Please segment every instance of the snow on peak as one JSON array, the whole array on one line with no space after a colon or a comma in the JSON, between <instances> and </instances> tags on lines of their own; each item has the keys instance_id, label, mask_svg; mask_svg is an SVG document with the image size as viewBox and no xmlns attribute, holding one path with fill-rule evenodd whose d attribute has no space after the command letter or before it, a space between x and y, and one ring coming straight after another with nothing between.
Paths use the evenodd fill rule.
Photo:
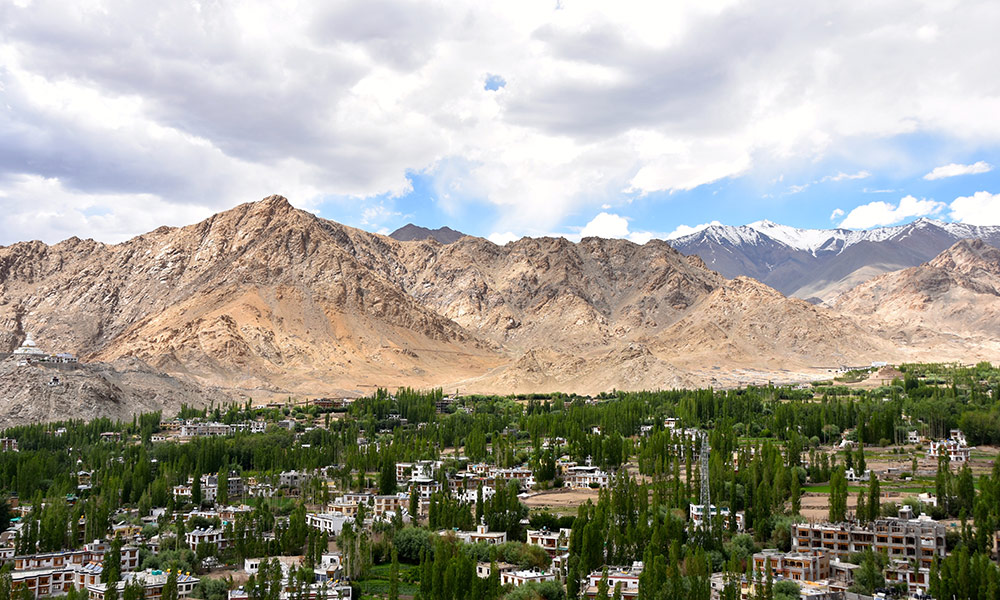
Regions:
<instances>
[{"instance_id":1,"label":"snow on peak","mask_svg":"<svg viewBox=\"0 0 1000 600\"><path fill-rule=\"evenodd\" d=\"M833 240L843 239L844 230L801 229L775 223L768 220L762 220L748 224L747 226L773 239L796 249L807 251L815 255L818 250L827 246Z\"/></svg>"},{"instance_id":2,"label":"snow on peak","mask_svg":"<svg viewBox=\"0 0 1000 600\"><path fill-rule=\"evenodd\" d=\"M848 247L861 242L882 242L893 239L906 237L918 229L939 228L957 238L974 238L989 234L1000 235L1000 226L976 226L959 223L951 223L925 218L921 218L907 224L863 230L837 229L802 229L776 223L765 219L742 226L713 225L695 233L680 237L674 240L682 244L693 241L698 238L731 245L756 245L770 240L816 256L820 252L841 252Z\"/></svg>"}]
</instances>

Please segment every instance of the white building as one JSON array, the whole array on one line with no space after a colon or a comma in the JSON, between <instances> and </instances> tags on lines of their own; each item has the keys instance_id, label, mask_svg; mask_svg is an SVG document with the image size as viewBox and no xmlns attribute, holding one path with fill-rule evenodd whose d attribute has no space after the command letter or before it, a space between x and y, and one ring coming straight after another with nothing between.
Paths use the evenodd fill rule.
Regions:
<instances>
[{"instance_id":1,"label":"white building","mask_svg":"<svg viewBox=\"0 0 1000 600\"><path fill-rule=\"evenodd\" d=\"M620 585L623 598L637 598L639 591L639 577L643 569L643 562L636 562L630 567L609 567L607 579L608 585L608 597L612 596L616 587ZM604 575L602 569L590 573L587 579L587 585L585 595L588 599L598 598L598 587Z\"/></svg>"},{"instance_id":2,"label":"white building","mask_svg":"<svg viewBox=\"0 0 1000 600\"><path fill-rule=\"evenodd\" d=\"M556 581L556 575L552 573L535 570L513 570L500 573L500 579L501 585L511 585L518 587L532 582L539 583L549 581Z\"/></svg>"},{"instance_id":3,"label":"white building","mask_svg":"<svg viewBox=\"0 0 1000 600\"><path fill-rule=\"evenodd\" d=\"M934 441L930 443L927 457L936 459L943 454L946 454L952 463L966 463L970 460L972 448L966 446L964 442L953 439L948 440Z\"/></svg>"},{"instance_id":4,"label":"white building","mask_svg":"<svg viewBox=\"0 0 1000 600\"><path fill-rule=\"evenodd\" d=\"M692 527L697 528L701 526L705 515L705 509L703 504L691 504L689 507L689 515ZM724 507L718 507L715 505L710 505L710 518L721 517L725 527L728 527L731 516L730 508ZM742 510L736 513L736 527L737 531L743 531L745 526L745 516Z\"/></svg>"},{"instance_id":5,"label":"white building","mask_svg":"<svg viewBox=\"0 0 1000 600\"><path fill-rule=\"evenodd\" d=\"M562 528L557 531L550 531L546 529L538 530L527 530L527 544L539 546L552 556L568 551L571 529Z\"/></svg>"},{"instance_id":6,"label":"white building","mask_svg":"<svg viewBox=\"0 0 1000 600\"><path fill-rule=\"evenodd\" d=\"M307 525L326 533L331 536L339 535L344 527L344 524L353 519L340 513L331 513L315 514L311 513L306 515Z\"/></svg>"},{"instance_id":7,"label":"white building","mask_svg":"<svg viewBox=\"0 0 1000 600\"><path fill-rule=\"evenodd\" d=\"M574 488L593 488L595 487L604 488L608 487L610 479L609 475L598 467L587 464L569 467L565 470L564 479L565 487Z\"/></svg>"},{"instance_id":8,"label":"white building","mask_svg":"<svg viewBox=\"0 0 1000 600\"><path fill-rule=\"evenodd\" d=\"M185 533L185 541L190 548L195 549L202 544L208 544L212 546L217 550L222 550L228 547L230 541L224 538L224 530L220 528L212 528L200 529L201 528Z\"/></svg>"}]
</instances>

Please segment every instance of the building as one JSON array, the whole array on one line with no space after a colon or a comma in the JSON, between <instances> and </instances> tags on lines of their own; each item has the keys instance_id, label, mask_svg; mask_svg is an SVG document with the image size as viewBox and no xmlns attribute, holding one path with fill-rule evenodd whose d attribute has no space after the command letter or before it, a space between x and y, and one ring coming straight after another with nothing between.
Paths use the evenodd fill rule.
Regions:
<instances>
[{"instance_id":1,"label":"building","mask_svg":"<svg viewBox=\"0 0 1000 600\"><path fill-rule=\"evenodd\" d=\"M823 551L840 560L846 560L850 554L867 550L884 553L891 559L917 560L922 568L930 568L934 557L945 558L945 526L925 516L910 520L890 518L877 520L865 526L847 523L835 524L816 524L804 523L792 525L792 550L798 552Z\"/></svg>"},{"instance_id":2,"label":"building","mask_svg":"<svg viewBox=\"0 0 1000 600\"><path fill-rule=\"evenodd\" d=\"M310 513L306 515L307 525L326 533L331 536L340 535L344 525L352 518L340 513L326 513L320 514Z\"/></svg>"},{"instance_id":3,"label":"building","mask_svg":"<svg viewBox=\"0 0 1000 600\"><path fill-rule=\"evenodd\" d=\"M857 473L854 468L850 468L845 471L845 477L847 481L852 482L856 482L869 481L871 476L871 470L867 469L862 473Z\"/></svg>"},{"instance_id":4,"label":"building","mask_svg":"<svg viewBox=\"0 0 1000 600\"><path fill-rule=\"evenodd\" d=\"M3 437L5 438L0 438L0 451L5 452L19 452L17 439Z\"/></svg>"},{"instance_id":5,"label":"building","mask_svg":"<svg viewBox=\"0 0 1000 600\"><path fill-rule=\"evenodd\" d=\"M936 459L945 453L951 463L966 463L970 460L972 448L965 445L964 441L952 439L946 440L932 441L929 446L927 457ZM964 440L964 435L961 439Z\"/></svg>"},{"instance_id":6,"label":"building","mask_svg":"<svg viewBox=\"0 0 1000 600\"><path fill-rule=\"evenodd\" d=\"M924 567L916 568L906 560L896 559L891 561L886 567L884 571L885 580L887 585L905 584L910 595L925 594L929 591L930 569Z\"/></svg>"},{"instance_id":7,"label":"building","mask_svg":"<svg viewBox=\"0 0 1000 600\"><path fill-rule=\"evenodd\" d=\"M561 528L557 532L553 532L546 529L527 531L527 544L542 547L551 557L568 551L571 530L567 528Z\"/></svg>"},{"instance_id":8,"label":"building","mask_svg":"<svg viewBox=\"0 0 1000 600\"><path fill-rule=\"evenodd\" d=\"M538 583L549 581L556 581L556 574L533 570L512 570L500 572L500 581L501 585L511 585L517 587L533 582Z\"/></svg>"},{"instance_id":9,"label":"building","mask_svg":"<svg viewBox=\"0 0 1000 600\"><path fill-rule=\"evenodd\" d=\"M279 479L279 487L300 488L312 477L309 473L292 470L280 474Z\"/></svg>"},{"instance_id":10,"label":"building","mask_svg":"<svg viewBox=\"0 0 1000 600\"><path fill-rule=\"evenodd\" d=\"M484 579L488 578L492 573L492 567L493 563L487 562L478 562L476 569L477 577ZM497 562L496 566L498 573L502 575L503 573L517 570L516 565L503 562Z\"/></svg>"},{"instance_id":11,"label":"building","mask_svg":"<svg viewBox=\"0 0 1000 600\"><path fill-rule=\"evenodd\" d=\"M643 562L636 562L630 567L607 567L608 597L612 597L616 586L621 585L621 598L637 598L639 591L639 577L643 569ZM591 572L587 578L587 585L585 593L586 598L593 599L598 597L598 587L604 576L604 569Z\"/></svg>"},{"instance_id":12,"label":"building","mask_svg":"<svg viewBox=\"0 0 1000 600\"><path fill-rule=\"evenodd\" d=\"M232 433L232 426L215 422L191 422L189 421L180 428L180 435L183 437L206 437L227 436Z\"/></svg>"},{"instance_id":13,"label":"building","mask_svg":"<svg viewBox=\"0 0 1000 600\"><path fill-rule=\"evenodd\" d=\"M71 585L82 589L82 582L76 573L90 563L96 563L99 567L104 555L112 547L106 542L96 541L85 545L82 550L56 552L40 554L16 556L12 557L13 569L11 576L13 589L30 589L36 598L42 597L62 595L68 592ZM138 547L124 546L121 551L121 568L122 572L138 568Z\"/></svg>"},{"instance_id":14,"label":"building","mask_svg":"<svg viewBox=\"0 0 1000 600\"><path fill-rule=\"evenodd\" d=\"M689 517L691 522L691 526L695 528L701 527L705 512L703 504L693 504L689 506ZM722 517L724 527L728 528L731 516L729 507L718 507L715 505L710 505L710 518ZM736 531L743 531L745 526L745 515L743 511L736 512Z\"/></svg>"},{"instance_id":15,"label":"building","mask_svg":"<svg viewBox=\"0 0 1000 600\"><path fill-rule=\"evenodd\" d=\"M772 577L788 579L799 581L816 581L831 578L830 555L822 551L812 551L807 553L799 552L784 553L774 549L766 549L753 555L754 571L758 573L767 573L766 569L769 565Z\"/></svg>"},{"instance_id":16,"label":"building","mask_svg":"<svg viewBox=\"0 0 1000 600\"><path fill-rule=\"evenodd\" d=\"M464 531L444 530L439 532L439 535L454 535L456 539L464 543L474 544L480 542L484 542L491 545L498 545L507 542L507 536L506 532L490 532L486 525L480 524L475 531Z\"/></svg>"},{"instance_id":17,"label":"building","mask_svg":"<svg viewBox=\"0 0 1000 600\"><path fill-rule=\"evenodd\" d=\"M28 362L43 361L48 359L50 355L38 348L30 332L26 336L21 346L13 351L14 357L24 362Z\"/></svg>"},{"instance_id":18,"label":"building","mask_svg":"<svg viewBox=\"0 0 1000 600\"><path fill-rule=\"evenodd\" d=\"M202 544L207 544L213 547L217 550L223 550L229 546L229 540L225 538L223 529L219 528L197 528L193 530L185 533L185 541L190 548L196 549Z\"/></svg>"},{"instance_id":19,"label":"building","mask_svg":"<svg viewBox=\"0 0 1000 600\"><path fill-rule=\"evenodd\" d=\"M565 486L571 488L604 488L608 487L610 478L608 474L598 467L587 464L568 467L565 471L564 476Z\"/></svg>"},{"instance_id":20,"label":"building","mask_svg":"<svg viewBox=\"0 0 1000 600\"><path fill-rule=\"evenodd\" d=\"M170 576L170 571L153 570L148 569L141 572L133 572L123 573L121 579L116 585L118 598L122 597L126 585L132 582L140 582L144 588L144 598L151 600L157 600L162 597L164 587ZM189 597L200 580L189 573L178 572L176 576L177 580L177 593L179 598ZM103 583L96 583L85 586L91 600L104 600L109 587Z\"/></svg>"}]
</instances>

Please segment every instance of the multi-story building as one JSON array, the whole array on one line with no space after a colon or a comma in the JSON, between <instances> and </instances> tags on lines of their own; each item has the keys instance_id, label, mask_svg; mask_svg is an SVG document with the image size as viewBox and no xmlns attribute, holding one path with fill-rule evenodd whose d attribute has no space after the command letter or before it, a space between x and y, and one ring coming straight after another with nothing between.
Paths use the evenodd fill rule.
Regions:
<instances>
[{"instance_id":1,"label":"multi-story building","mask_svg":"<svg viewBox=\"0 0 1000 600\"><path fill-rule=\"evenodd\" d=\"M18 440L11 438L4 437L0 439L0 451L5 452L18 452Z\"/></svg>"},{"instance_id":2,"label":"multi-story building","mask_svg":"<svg viewBox=\"0 0 1000 600\"><path fill-rule=\"evenodd\" d=\"M340 534L345 523L352 519L342 513L329 513L317 514L311 513L306 515L307 525L333 536Z\"/></svg>"},{"instance_id":3,"label":"multi-story building","mask_svg":"<svg viewBox=\"0 0 1000 600\"><path fill-rule=\"evenodd\" d=\"M769 564L772 577L790 579L797 581L816 581L831 578L830 555L822 551L784 553L774 549L767 549L753 555L755 573L766 574Z\"/></svg>"},{"instance_id":4,"label":"multi-story building","mask_svg":"<svg viewBox=\"0 0 1000 600\"><path fill-rule=\"evenodd\" d=\"M846 523L836 524L817 524L805 523L792 525L792 549L797 552L824 551L841 560L846 560L850 554L870 550L884 553L891 559L917 560L922 568L929 568L935 556L941 558L945 557L945 526L925 516L910 520L891 518L881 519L864 526Z\"/></svg>"},{"instance_id":5,"label":"multi-story building","mask_svg":"<svg viewBox=\"0 0 1000 600\"><path fill-rule=\"evenodd\" d=\"M610 478L609 475L598 467L590 465L578 465L565 469L564 478L565 486L572 488L604 488L608 487Z\"/></svg>"},{"instance_id":6,"label":"multi-story building","mask_svg":"<svg viewBox=\"0 0 1000 600\"><path fill-rule=\"evenodd\" d=\"M691 522L691 527L696 528L701 527L705 514L705 507L701 504L693 504L689 506L689 515ZM724 526L728 528L731 517L731 512L729 508L725 507L718 507L713 504L709 508L710 516L710 520L721 516ZM745 515L743 511L738 511L735 516L736 518L736 529L743 532L745 525Z\"/></svg>"},{"instance_id":7,"label":"multi-story building","mask_svg":"<svg viewBox=\"0 0 1000 600\"><path fill-rule=\"evenodd\" d=\"M133 572L123 573L121 579L116 584L118 598L122 597L126 585L133 582L138 582L142 584L144 589L144 597L148 600L157 600L162 597L164 588L170 576L169 570L165 571L148 569L141 572ZM189 573L176 572L177 594L180 599L189 597L200 580ZM108 590L108 585L104 583L96 583L85 586L91 600L105 600Z\"/></svg>"},{"instance_id":8,"label":"multi-story building","mask_svg":"<svg viewBox=\"0 0 1000 600\"><path fill-rule=\"evenodd\" d=\"M555 556L568 551L571 530L566 528L562 528L557 531L549 531L548 529L534 530L527 530L527 543L541 547L551 556Z\"/></svg>"},{"instance_id":9,"label":"multi-story building","mask_svg":"<svg viewBox=\"0 0 1000 600\"><path fill-rule=\"evenodd\" d=\"M104 555L112 547L106 542L97 541L85 545L82 550L67 551L17 556L13 557L12 586L15 590L26 588L32 592L36 598L66 594L71 586L83 587L78 585L76 571L90 563L103 561ZM122 572L138 568L138 547L124 546L121 551L121 568Z\"/></svg>"},{"instance_id":10,"label":"multi-story building","mask_svg":"<svg viewBox=\"0 0 1000 600\"><path fill-rule=\"evenodd\" d=\"M915 568L908 560L894 559L886 567L884 572L885 580L888 585L905 584L910 595L913 596L920 594L925 594L929 591L930 569L923 567Z\"/></svg>"},{"instance_id":11,"label":"multi-story building","mask_svg":"<svg viewBox=\"0 0 1000 600\"><path fill-rule=\"evenodd\" d=\"M205 437L226 436L232 434L232 426L215 422L188 422L180 427L180 433L181 437Z\"/></svg>"},{"instance_id":12,"label":"multi-story building","mask_svg":"<svg viewBox=\"0 0 1000 600\"><path fill-rule=\"evenodd\" d=\"M190 548L194 549L198 548L201 544L207 544L214 547L217 550L223 550L229 546L230 540L226 539L224 534L224 530L220 528L197 528L193 530L185 533L185 541Z\"/></svg>"},{"instance_id":13,"label":"multi-story building","mask_svg":"<svg viewBox=\"0 0 1000 600\"><path fill-rule=\"evenodd\" d=\"M964 441L952 439L946 440L932 441L929 446L927 457L936 459L943 454L946 454L952 463L966 463L970 460L972 448L965 445Z\"/></svg>"}]
</instances>

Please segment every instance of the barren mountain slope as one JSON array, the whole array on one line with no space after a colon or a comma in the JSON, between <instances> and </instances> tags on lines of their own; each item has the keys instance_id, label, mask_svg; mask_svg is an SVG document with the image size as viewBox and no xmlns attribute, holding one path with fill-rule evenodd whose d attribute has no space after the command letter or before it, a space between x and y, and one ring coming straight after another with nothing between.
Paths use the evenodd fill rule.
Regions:
<instances>
[{"instance_id":1,"label":"barren mountain slope","mask_svg":"<svg viewBox=\"0 0 1000 600\"><path fill-rule=\"evenodd\" d=\"M423 305L463 326L468 330L514 350L523 351L542 344L564 348L595 348L613 342L651 337L678 319L691 305L724 281L722 277L706 268L699 258L687 258L659 240L641 246L624 240L589 238L575 244L563 238L525 238L500 247L482 238L466 237L446 246L432 242L406 244L329 222L324 223L345 247L364 265L392 280Z\"/></svg>"},{"instance_id":2,"label":"barren mountain slope","mask_svg":"<svg viewBox=\"0 0 1000 600\"><path fill-rule=\"evenodd\" d=\"M885 334L907 339L926 338L932 333L963 336L969 338L1000 340L1000 251L979 240L961 240L928 263L877 277L842 295L836 303L836 308L846 314L863 319L882 329Z\"/></svg>"},{"instance_id":3,"label":"barren mountain slope","mask_svg":"<svg viewBox=\"0 0 1000 600\"><path fill-rule=\"evenodd\" d=\"M311 388L317 380L335 388L354 388L372 374L382 383L430 384L424 376L426 367L443 362L458 374L479 372L496 362L496 350L468 335L461 327L425 308L375 272L362 266L329 235L328 228L313 215L292 208L284 198L272 197L260 202L245 204L195 225L176 229L162 228L114 247L72 240L49 248L36 243L0 249L0 303L10 331L31 331L54 348L76 352L85 358L107 361L134 356L170 372L191 374L206 382L255 387L269 381L293 390Z\"/></svg>"},{"instance_id":4,"label":"barren mountain slope","mask_svg":"<svg viewBox=\"0 0 1000 600\"><path fill-rule=\"evenodd\" d=\"M86 360L110 362L135 357L162 371L206 384L262 393L332 394L370 390L374 385L452 386L478 391L553 389L595 391L701 385L721 375L714 369L762 368L853 363L893 357L893 346L842 315L786 297L751 279L725 280L695 256L685 257L660 240L641 245L622 240L588 238L576 244L561 238L522 239L503 246L468 236L445 246L434 240L405 242L347 227L292 208L283 197L245 204L188 227L159 229L116 246L72 239L51 247L35 242L0 248L0 351L14 348L29 330L48 351L74 351Z\"/></svg>"},{"instance_id":5,"label":"barren mountain slope","mask_svg":"<svg viewBox=\"0 0 1000 600\"><path fill-rule=\"evenodd\" d=\"M687 365L695 363L763 364L778 368L793 366L830 366L866 363L878 357L888 357L895 353L893 346L849 319L798 299L786 298L775 290L753 279L738 277L721 286L696 305L689 314L667 330L661 339L660 349L677 357L677 361Z\"/></svg>"},{"instance_id":6,"label":"barren mountain slope","mask_svg":"<svg viewBox=\"0 0 1000 600\"><path fill-rule=\"evenodd\" d=\"M113 365L102 363L80 364L75 367L42 364L22 366L14 359L0 361L0 427L69 418L91 419L102 417L126 420L136 413L162 410L167 414L177 413L183 403L192 406L204 406L214 402L218 404L239 399L233 395L220 390L199 386L159 373L138 361L123 361Z\"/></svg>"}]
</instances>

